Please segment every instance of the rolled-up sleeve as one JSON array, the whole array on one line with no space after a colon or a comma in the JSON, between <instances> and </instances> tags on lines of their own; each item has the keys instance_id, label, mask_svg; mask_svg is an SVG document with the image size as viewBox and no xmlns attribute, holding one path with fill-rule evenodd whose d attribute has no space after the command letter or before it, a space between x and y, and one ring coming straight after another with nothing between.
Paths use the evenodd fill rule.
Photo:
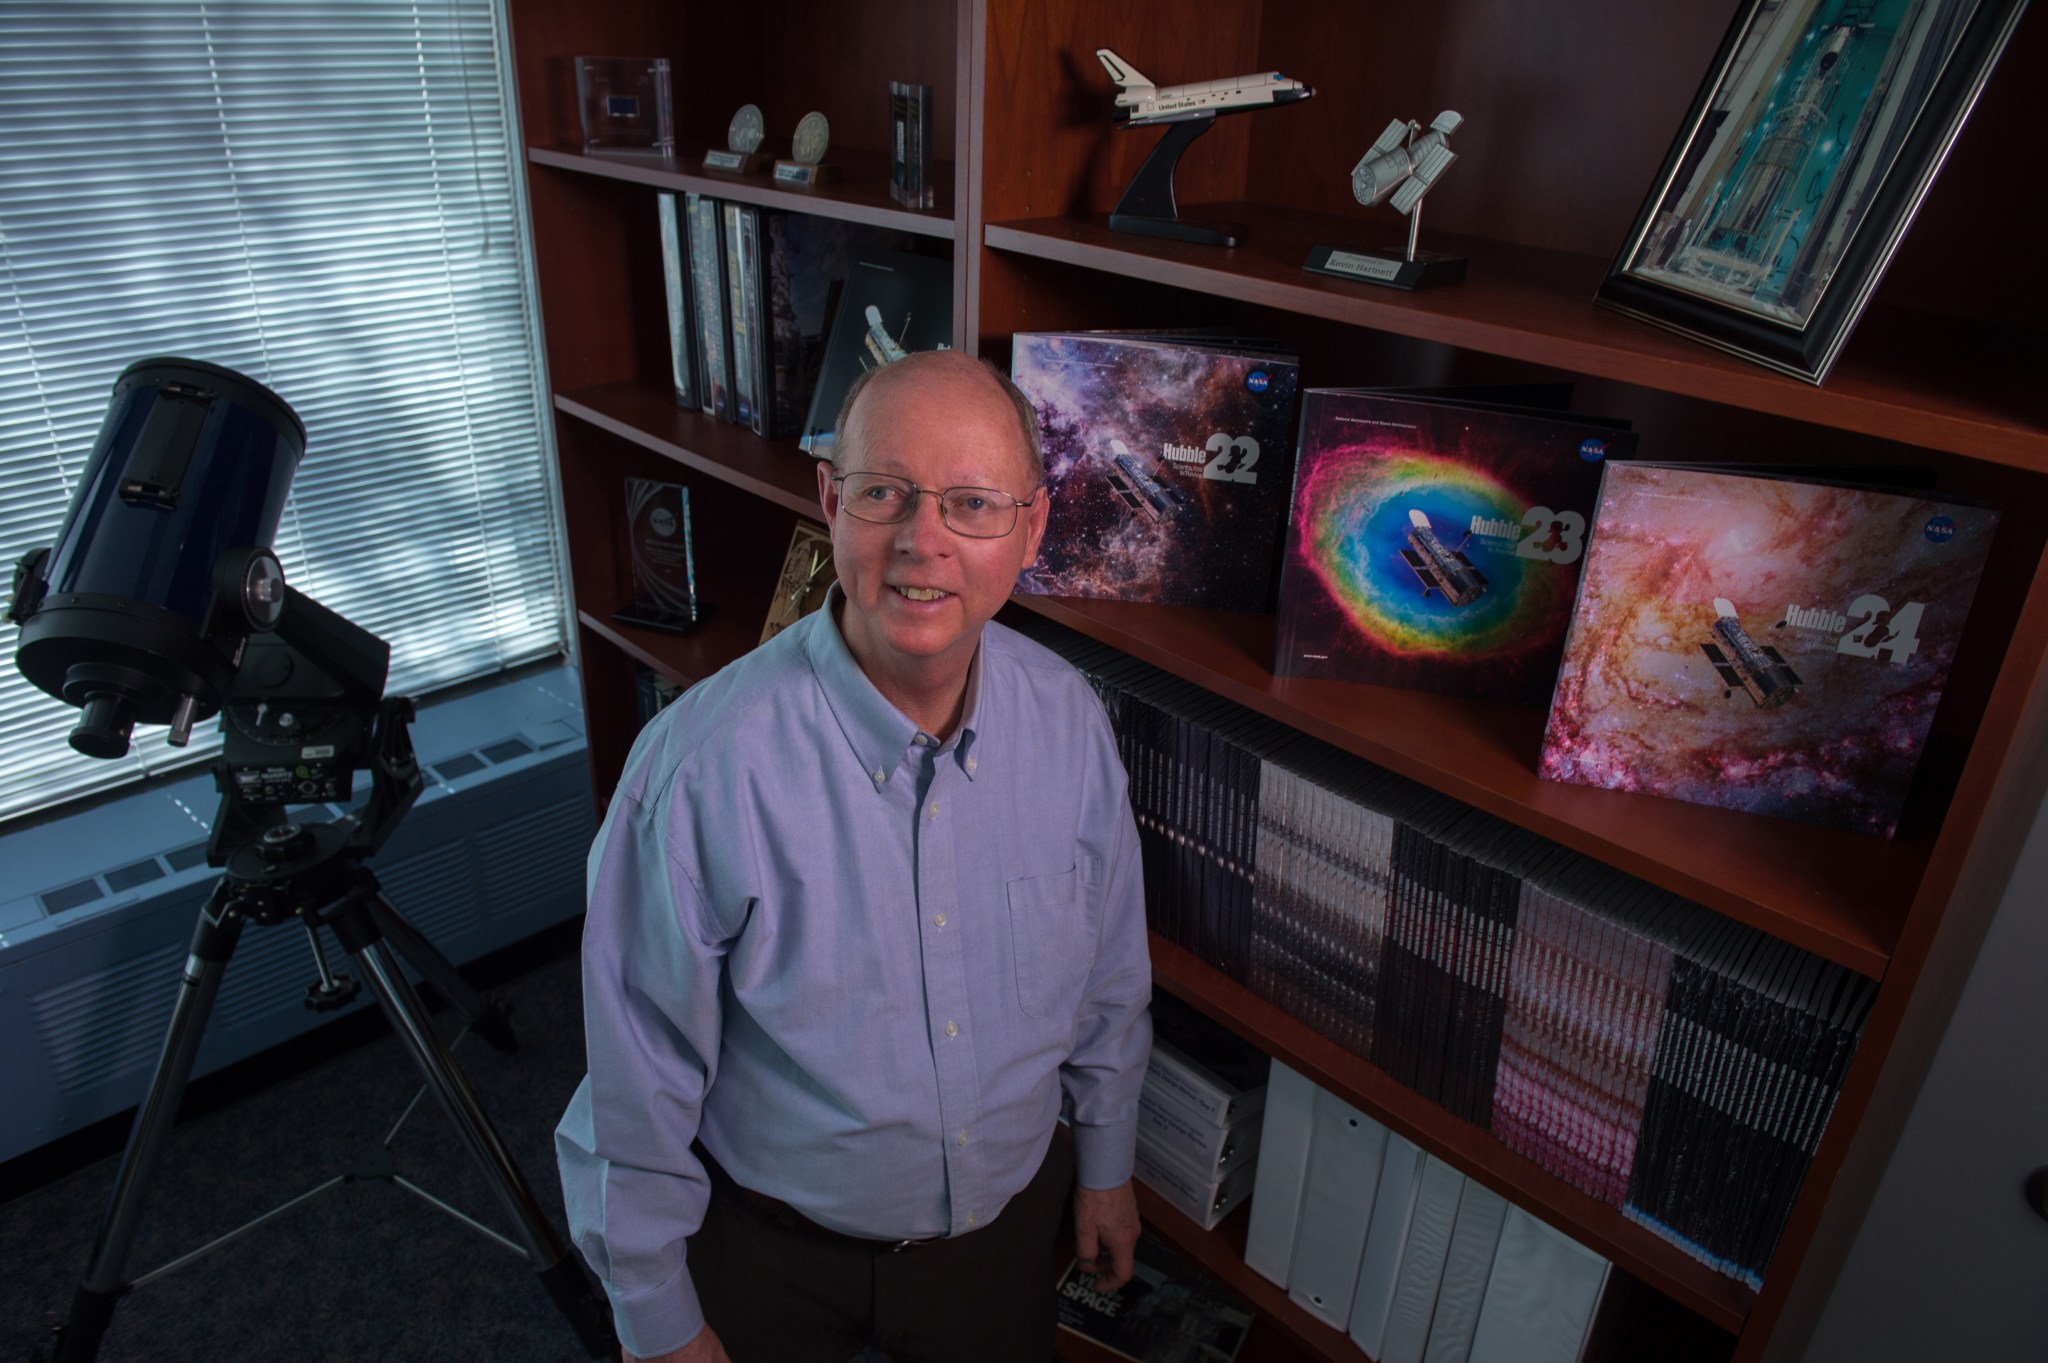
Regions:
<instances>
[{"instance_id":1,"label":"rolled-up sleeve","mask_svg":"<svg viewBox=\"0 0 2048 1363\"><path fill-rule=\"evenodd\" d=\"M556 1150L572 1238L607 1291L621 1343L636 1356L658 1355L682 1347L702 1329L705 1320L686 1263L685 1239L701 1226L709 1193L707 1174L691 1151L706 1091L715 1078L721 1027L719 982L727 944L707 927L699 885L669 854L660 814L623 793L615 800L590 854L588 912L581 949L588 1074L556 1129Z\"/></svg>"},{"instance_id":2,"label":"rolled-up sleeve","mask_svg":"<svg viewBox=\"0 0 2048 1363\"><path fill-rule=\"evenodd\" d=\"M1078 1184L1091 1189L1115 1188L1131 1178L1134 1165L1139 1097L1151 1047L1151 976L1138 838L1123 773L1111 740L1099 788L1107 791L1105 825L1114 829L1099 885L1092 887L1101 897L1100 929L1095 960L1075 1023L1075 1045L1062 1067L1062 1082L1070 1099ZM1106 734L1107 720L1096 714Z\"/></svg>"}]
</instances>

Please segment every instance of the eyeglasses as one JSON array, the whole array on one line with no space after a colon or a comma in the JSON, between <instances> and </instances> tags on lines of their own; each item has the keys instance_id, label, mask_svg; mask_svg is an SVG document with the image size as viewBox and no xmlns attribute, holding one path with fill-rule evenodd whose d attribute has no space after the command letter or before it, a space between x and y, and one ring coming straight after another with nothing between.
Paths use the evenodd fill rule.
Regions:
<instances>
[{"instance_id":1,"label":"eyeglasses","mask_svg":"<svg viewBox=\"0 0 2048 1363\"><path fill-rule=\"evenodd\" d=\"M930 495L937 499L943 523L964 537L990 539L1008 536L1017 525L1020 509L1033 505L1037 496L1021 501L1007 493L987 488L961 486L937 490L923 489L910 480L890 475L864 472L836 475L831 481L842 486L842 504L850 516L874 524L898 524L913 516L919 496Z\"/></svg>"}]
</instances>

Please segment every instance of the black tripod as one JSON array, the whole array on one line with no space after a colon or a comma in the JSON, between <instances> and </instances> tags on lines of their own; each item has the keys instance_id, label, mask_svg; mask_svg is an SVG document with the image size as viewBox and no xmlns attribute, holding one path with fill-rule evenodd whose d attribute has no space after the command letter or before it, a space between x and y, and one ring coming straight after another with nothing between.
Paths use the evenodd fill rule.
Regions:
<instances>
[{"instance_id":1,"label":"black tripod","mask_svg":"<svg viewBox=\"0 0 2048 1363\"><path fill-rule=\"evenodd\" d=\"M602 1302L579 1263L557 1237L398 963L401 955L497 1049L509 1052L517 1045L502 1010L463 980L450 962L391 906L364 860L419 787L406 730L410 703L394 700L378 718L376 791L362 815L303 825L282 820L281 807L270 804L239 812L231 786L213 840L227 868L200 914L163 1050L135 1121L88 1269L55 1345L54 1363L90 1363L121 1295L232 1241L326 1189L360 1177L386 1178L524 1256L593 1358L617 1349ZM353 959L421 1075L453 1123L515 1232L513 1240L500 1235L395 1174L386 1143L367 1168L336 1178L131 1283L123 1275L148 1186L158 1165L228 962L246 923L273 924L299 918L312 941L319 979L308 991L308 1006L324 1009L346 1004L359 990L352 978L331 974L317 930L329 926Z\"/></svg>"},{"instance_id":2,"label":"black tripod","mask_svg":"<svg viewBox=\"0 0 2048 1363\"><path fill-rule=\"evenodd\" d=\"M316 928L329 926L354 960L422 1077L456 1127L505 1216L514 1224L516 1240L508 1240L429 1195L389 1169L387 1150L368 1173L394 1182L525 1256L592 1356L604 1356L614 1348L603 1313L580 1266L556 1236L399 964L394 948L496 1048L510 1053L517 1045L502 1010L467 984L448 961L383 897L375 877L343 844L336 846L331 824L303 827L287 824L265 832L256 853L281 867L312 858L312 866L265 882L250 882L230 871L216 886L199 917L163 1051L134 1125L91 1260L54 1353L57 1363L83 1363L94 1358L118 1300L129 1290L185 1265L354 1175L337 1177L250 1223L130 1283L122 1277L149 1183L156 1170L227 965L246 922L272 923L299 916L312 940L321 979L309 991L309 1001L335 1008L354 996L353 980L330 974Z\"/></svg>"}]
</instances>

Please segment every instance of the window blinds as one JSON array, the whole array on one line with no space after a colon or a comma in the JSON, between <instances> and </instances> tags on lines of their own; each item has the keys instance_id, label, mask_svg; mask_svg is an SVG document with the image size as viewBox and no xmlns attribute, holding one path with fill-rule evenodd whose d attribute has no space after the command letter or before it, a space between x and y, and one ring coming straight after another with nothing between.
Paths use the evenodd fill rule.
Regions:
<instances>
[{"instance_id":1,"label":"window blinds","mask_svg":"<svg viewBox=\"0 0 2048 1363\"><path fill-rule=\"evenodd\" d=\"M349 3L0 2L0 560L52 542L121 371L137 359L177 355L225 365L272 387L308 424L308 445L274 546L293 585L392 644L391 692L418 693L561 650L565 640L560 572L501 15L494 0L353 0ZM85 759L65 742L78 712L30 687L12 664L18 629L0 623L0 820L212 753L218 726L205 724L182 753L145 729L125 761Z\"/></svg>"}]
</instances>

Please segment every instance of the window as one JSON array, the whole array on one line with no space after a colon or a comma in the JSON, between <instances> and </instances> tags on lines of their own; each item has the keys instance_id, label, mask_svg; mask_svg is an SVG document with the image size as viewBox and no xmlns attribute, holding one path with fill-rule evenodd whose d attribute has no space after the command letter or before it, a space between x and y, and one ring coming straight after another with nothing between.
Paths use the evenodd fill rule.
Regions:
<instances>
[{"instance_id":1,"label":"window","mask_svg":"<svg viewBox=\"0 0 2048 1363\"><path fill-rule=\"evenodd\" d=\"M274 545L291 584L392 644L391 691L416 694L563 649L560 565L502 16L495 0L356 0L348 4L0 0L0 559L52 543L121 371L138 359L179 355L227 366L271 387L307 422L309 441ZM204 724L187 750L169 748L160 729L140 730L130 758L107 762L76 755L65 741L78 712L29 686L13 665L17 628L0 624L0 820L211 754L218 726Z\"/></svg>"}]
</instances>

